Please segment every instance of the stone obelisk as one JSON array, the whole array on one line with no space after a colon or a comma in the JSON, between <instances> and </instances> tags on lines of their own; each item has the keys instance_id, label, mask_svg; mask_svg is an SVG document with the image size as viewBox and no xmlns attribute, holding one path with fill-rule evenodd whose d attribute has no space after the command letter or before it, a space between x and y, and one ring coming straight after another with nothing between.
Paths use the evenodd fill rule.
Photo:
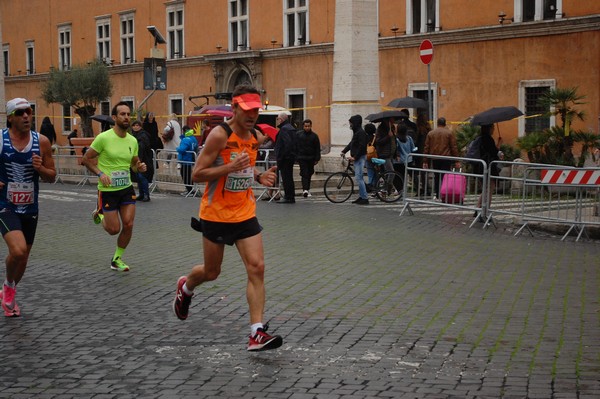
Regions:
<instances>
[{"instance_id":1,"label":"stone obelisk","mask_svg":"<svg viewBox=\"0 0 600 399\"><path fill-rule=\"evenodd\" d=\"M352 136L348 120L352 115L359 114L364 118L367 114L382 111L379 103L379 67L377 13L377 0L336 0L333 67L332 98L330 117L331 139L332 148L330 154L337 156L342 148L348 144Z\"/></svg>"}]
</instances>

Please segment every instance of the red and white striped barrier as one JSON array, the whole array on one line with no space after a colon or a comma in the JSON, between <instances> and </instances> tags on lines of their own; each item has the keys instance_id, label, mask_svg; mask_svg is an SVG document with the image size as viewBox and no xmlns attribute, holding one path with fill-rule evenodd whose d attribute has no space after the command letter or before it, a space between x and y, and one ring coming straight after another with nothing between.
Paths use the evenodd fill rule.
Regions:
<instances>
[{"instance_id":1,"label":"red and white striped barrier","mask_svg":"<svg viewBox=\"0 0 600 399\"><path fill-rule=\"evenodd\" d=\"M542 183L553 184L578 185L600 185L600 170L562 170L541 170L541 179Z\"/></svg>"}]
</instances>

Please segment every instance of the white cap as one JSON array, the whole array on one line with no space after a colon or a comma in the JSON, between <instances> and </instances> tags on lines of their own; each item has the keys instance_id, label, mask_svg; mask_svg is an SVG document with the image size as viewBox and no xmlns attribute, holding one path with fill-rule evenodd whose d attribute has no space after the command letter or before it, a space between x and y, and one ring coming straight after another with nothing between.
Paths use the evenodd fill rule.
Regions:
<instances>
[{"instance_id":1,"label":"white cap","mask_svg":"<svg viewBox=\"0 0 600 399\"><path fill-rule=\"evenodd\" d=\"M6 113L7 115L11 115L15 110L22 109L26 109L31 108L29 101L23 98L14 98L6 103Z\"/></svg>"}]
</instances>

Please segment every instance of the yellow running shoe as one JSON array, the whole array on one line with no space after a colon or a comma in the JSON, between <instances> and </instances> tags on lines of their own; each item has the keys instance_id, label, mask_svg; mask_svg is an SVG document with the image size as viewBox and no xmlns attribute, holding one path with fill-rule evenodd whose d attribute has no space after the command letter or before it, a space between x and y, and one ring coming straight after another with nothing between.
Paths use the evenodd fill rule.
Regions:
<instances>
[{"instance_id":1,"label":"yellow running shoe","mask_svg":"<svg viewBox=\"0 0 600 399\"><path fill-rule=\"evenodd\" d=\"M129 271L130 270L128 265L127 265L122 261L120 257L117 257L117 258L111 261L111 269L114 270L125 272Z\"/></svg>"}]
</instances>

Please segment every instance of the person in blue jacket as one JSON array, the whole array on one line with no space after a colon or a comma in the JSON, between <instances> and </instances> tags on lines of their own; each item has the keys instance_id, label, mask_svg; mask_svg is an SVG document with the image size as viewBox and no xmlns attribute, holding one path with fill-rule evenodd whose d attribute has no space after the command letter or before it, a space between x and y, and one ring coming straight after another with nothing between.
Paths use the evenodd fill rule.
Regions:
<instances>
[{"instance_id":1,"label":"person in blue jacket","mask_svg":"<svg viewBox=\"0 0 600 399\"><path fill-rule=\"evenodd\" d=\"M182 196L186 196L193 190L192 171L195 162L196 154L198 147L198 142L194 134L194 130L189 128L184 130L179 146L177 147L178 159L180 166L180 174L186 189L185 193L181 193Z\"/></svg>"}]
</instances>

